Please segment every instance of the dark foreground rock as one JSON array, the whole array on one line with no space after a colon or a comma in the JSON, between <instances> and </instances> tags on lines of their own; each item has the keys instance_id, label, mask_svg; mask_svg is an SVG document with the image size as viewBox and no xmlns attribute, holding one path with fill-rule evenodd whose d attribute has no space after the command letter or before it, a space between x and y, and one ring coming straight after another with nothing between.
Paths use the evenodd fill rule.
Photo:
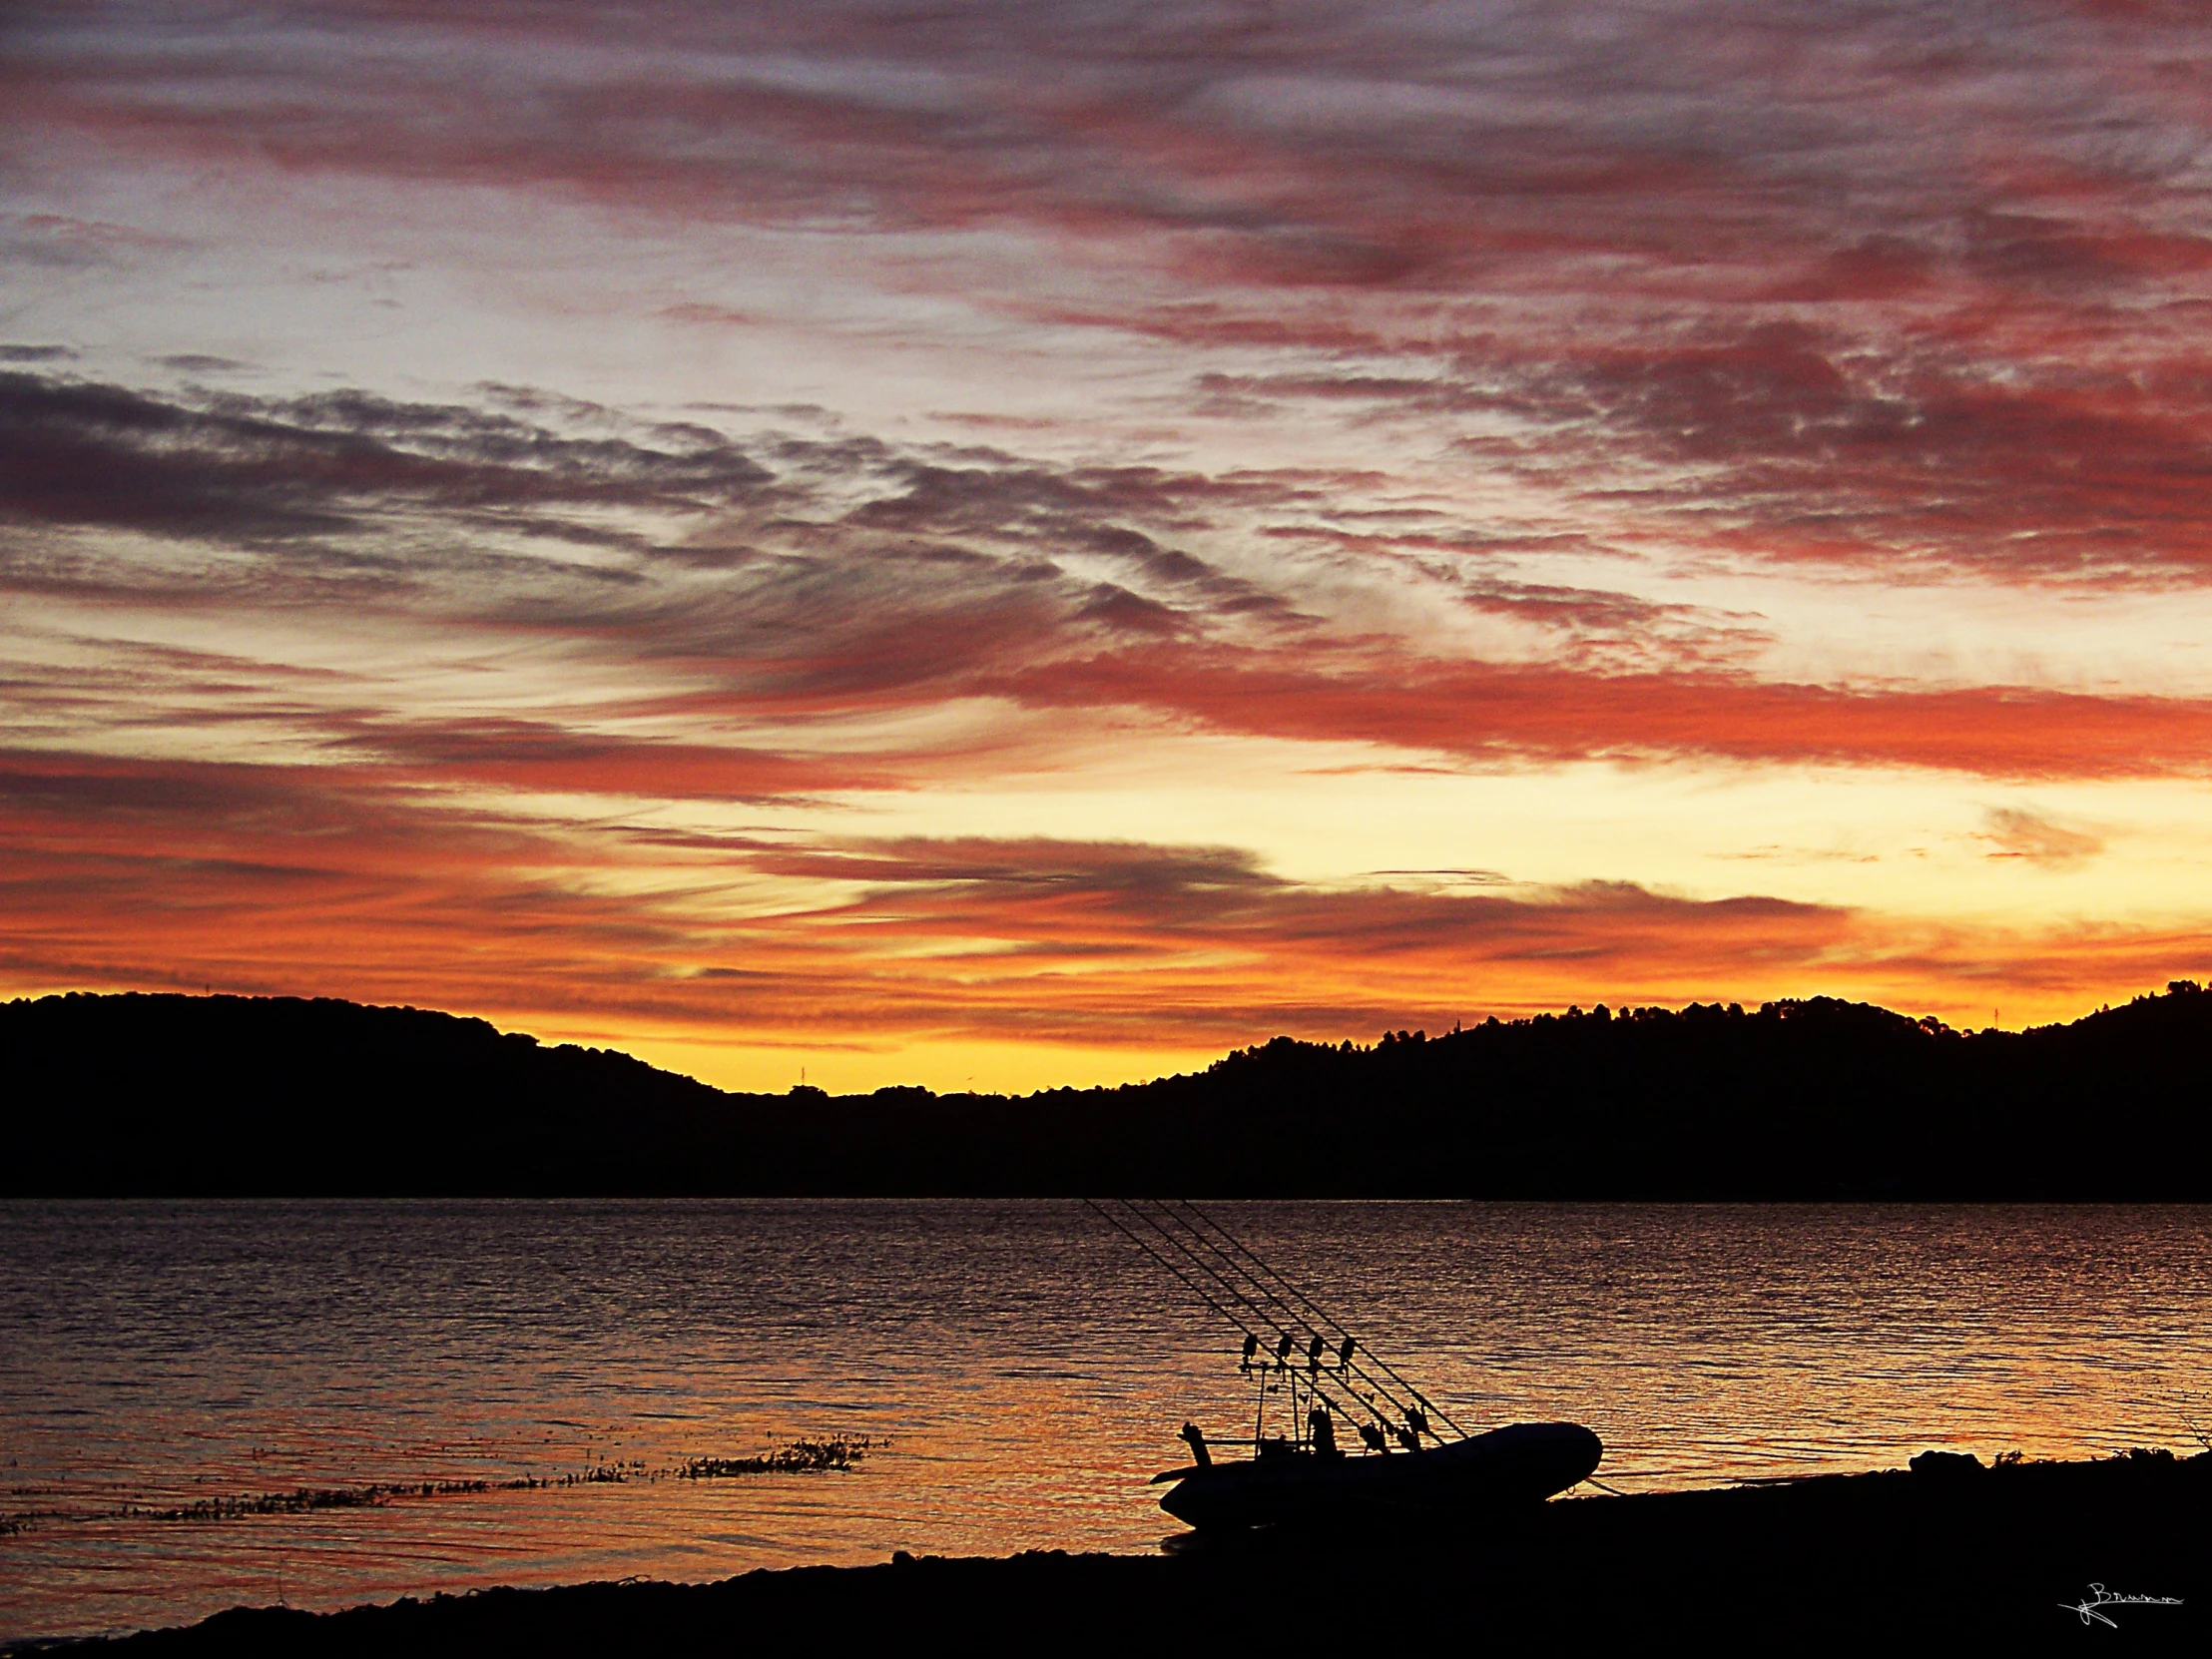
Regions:
<instances>
[{"instance_id":1,"label":"dark foreground rock","mask_svg":"<svg viewBox=\"0 0 2212 1659\"><path fill-rule=\"evenodd\" d=\"M2131 1649L2210 1651L2212 1457L2134 1456L2106 1461L1887 1472L1703 1492L1562 1500L1490 1525L1390 1537L1241 1535L1146 1557L1029 1553L1009 1559L923 1558L870 1567L763 1571L708 1585L630 1583L491 1592L315 1615L277 1609L234 1610L191 1627L64 1649L142 1655L694 1653L926 1650L1003 1651L1301 1651L1316 1643L1448 1643L1454 1652L1510 1640L1567 1648L1663 1641L1729 1650L1957 1642L1965 1652L2120 1638ZM2104 1596L2178 1598L2179 1604L2096 1599Z\"/></svg>"}]
</instances>

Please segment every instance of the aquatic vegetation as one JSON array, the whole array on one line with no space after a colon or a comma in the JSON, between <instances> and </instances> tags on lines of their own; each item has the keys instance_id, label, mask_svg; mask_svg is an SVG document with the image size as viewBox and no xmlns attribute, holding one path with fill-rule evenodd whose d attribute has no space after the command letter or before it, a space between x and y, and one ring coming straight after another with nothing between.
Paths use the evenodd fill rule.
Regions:
<instances>
[{"instance_id":1,"label":"aquatic vegetation","mask_svg":"<svg viewBox=\"0 0 2212 1659\"><path fill-rule=\"evenodd\" d=\"M381 1506L396 1498L453 1496L547 1484L528 1480L495 1483L477 1479L372 1484L335 1488L299 1488L286 1492L219 1496L168 1509L127 1505L115 1512L119 1517L171 1521L220 1521L266 1515L290 1514Z\"/></svg>"},{"instance_id":2,"label":"aquatic vegetation","mask_svg":"<svg viewBox=\"0 0 2212 1659\"><path fill-rule=\"evenodd\" d=\"M127 1505L116 1512L120 1517L172 1521L202 1521L225 1520L255 1515L303 1513L317 1510L368 1507L385 1500L375 1487L354 1488L298 1489L288 1493L271 1493L213 1497L174 1508L164 1509Z\"/></svg>"},{"instance_id":3,"label":"aquatic vegetation","mask_svg":"<svg viewBox=\"0 0 2212 1659\"><path fill-rule=\"evenodd\" d=\"M644 1462L594 1463L583 1470L569 1473L563 1476L560 1483L565 1485L586 1484L617 1484L627 1482L633 1475L647 1473Z\"/></svg>"},{"instance_id":4,"label":"aquatic vegetation","mask_svg":"<svg viewBox=\"0 0 2212 1659\"><path fill-rule=\"evenodd\" d=\"M692 1480L847 1471L888 1441L881 1437L836 1435L821 1438L800 1438L775 1451L748 1457L694 1457L680 1464L654 1467L639 1459L599 1462L551 1476L522 1476L506 1480L438 1479L216 1496L173 1507L129 1504L106 1513L106 1518L195 1523L378 1507L401 1500L461 1497L508 1491L529 1491L671 1479ZM0 1536L29 1529L41 1516L28 1513L0 1516Z\"/></svg>"},{"instance_id":5,"label":"aquatic vegetation","mask_svg":"<svg viewBox=\"0 0 2212 1659\"><path fill-rule=\"evenodd\" d=\"M871 1451L886 1443L882 1438L865 1436L834 1436L822 1439L799 1439L777 1451L759 1456L740 1458L694 1457L677 1470L678 1477L691 1480L772 1474L849 1471Z\"/></svg>"}]
</instances>

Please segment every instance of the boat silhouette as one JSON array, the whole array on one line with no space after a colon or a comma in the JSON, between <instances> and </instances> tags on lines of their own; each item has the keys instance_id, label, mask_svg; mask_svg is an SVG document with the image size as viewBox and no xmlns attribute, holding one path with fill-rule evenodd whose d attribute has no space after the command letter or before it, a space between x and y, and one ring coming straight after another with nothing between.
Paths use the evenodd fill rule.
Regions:
<instances>
[{"instance_id":1,"label":"boat silhouette","mask_svg":"<svg viewBox=\"0 0 2212 1659\"><path fill-rule=\"evenodd\" d=\"M1240 1372L1256 1381L1257 1398L1250 1457L1217 1460L1206 1434L1187 1421L1181 1432L1196 1460L1153 1476L1152 1484L1170 1484L1159 1505L1178 1519L1201 1530L1304 1524L1355 1524L1397 1517L1467 1518L1539 1502L1591 1477L1603 1456L1602 1442L1588 1427L1572 1422L1518 1423L1471 1433L1191 1200L1086 1201L1088 1206L1244 1335ZM1288 1433L1267 1433L1271 1394L1287 1409ZM1361 1449L1350 1453L1336 1442L1340 1420L1355 1430Z\"/></svg>"},{"instance_id":2,"label":"boat silhouette","mask_svg":"<svg viewBox=\"0 0 2212 1659\"><path fill-rule=\"evenodd\" d=\"M1174 1481L1159 1505L1174 1517L1200 1528L1353 1521L1365 1518L1464 1516L1533 1503L1576 1485L1595 1471L1603 1452L1597 1434L1574 1422L1518 1423L1406 1452L1327 1456L1309 1447L1288 1446L1281 1452L1166 1471L1153 1482Z\"/></svg>"}]
</instances>

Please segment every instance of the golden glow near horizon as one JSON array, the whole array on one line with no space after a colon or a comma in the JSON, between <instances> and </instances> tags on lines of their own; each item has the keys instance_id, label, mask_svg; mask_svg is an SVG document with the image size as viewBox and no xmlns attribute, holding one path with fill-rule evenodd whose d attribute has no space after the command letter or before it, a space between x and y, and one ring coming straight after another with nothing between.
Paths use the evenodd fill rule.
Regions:
<instances>
[{"instance_id":1,"label":"golden glow near horizon","mask_svg":"<svg viewBox=\"0 0 2212 1659\"><path fill-rule=\"evenodd\" d=\"M2144 13L1769 8L1682 3L1446 13L1293 5L1233 29L1169 4L1126 22L975 4L908 18L837 8L577 9L484 30L342 5L320 25L178 8L161 27L97 6L13 33L20 101L0 218L0 739L1 990L196 987L413 1002L630 1050L725 1084L1026 1088L1152 1076L1282 1032L1327 1039L1562 1006L1841 994L1973 1025L2056 1020L2205 969L2212 958L2212 506L2203 110L2175 67L2202 62L2212 23Z\"/></svg>"}]
</instances>

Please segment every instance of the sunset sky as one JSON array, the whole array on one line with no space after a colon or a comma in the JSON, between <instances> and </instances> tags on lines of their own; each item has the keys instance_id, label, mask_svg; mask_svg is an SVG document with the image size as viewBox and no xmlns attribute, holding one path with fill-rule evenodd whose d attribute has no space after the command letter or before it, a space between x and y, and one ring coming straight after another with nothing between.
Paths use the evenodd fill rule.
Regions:
<instances>
[{"instance_id":1,"label":"sunset sky","mask_svg":"<svg viewBox=\"0 0 2212 1659\"><path fill-rule=\"evenodd\" d=\"M190 4L9 6L0 32L0 994L128 988L318 994L432 1006L633 1052L730 1086L1023 1088L1152 1076L1282 1032L1331 1040L1547 1008L1837 993L1973 1026L2057 1020L2212 965L2212 10L2185 0L1547 0L1540 4Z\"/></svg>"}]
</instances>

